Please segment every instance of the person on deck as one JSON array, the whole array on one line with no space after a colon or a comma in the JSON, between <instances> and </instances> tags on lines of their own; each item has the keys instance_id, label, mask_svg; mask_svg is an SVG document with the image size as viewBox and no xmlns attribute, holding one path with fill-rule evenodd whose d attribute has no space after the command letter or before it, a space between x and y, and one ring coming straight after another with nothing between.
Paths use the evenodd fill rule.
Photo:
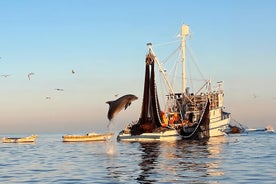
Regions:
<instances>
[{"instance_id":1,"label":"person on deck","mask_svg":"<svg viewBox=\"0 0 276 184\"><path fill-rule=\"evenodd\" d=\"M179 121L179 117L177 112L174 112L173 117L172 115L169 121L169 124L172 125L178 122Z\"/></svg>"},{"instance_id":2,"label":"person on deck","mask_svg":"<svg viewBox=\"0 0 276 184\"><path fill-rule=\"evenodd\" d=\"M162 126L163 127L167 127L168 125L168 119L166 115L162 110L160 113L162 121L161 127Z\"/></svg>"}]
</instances>

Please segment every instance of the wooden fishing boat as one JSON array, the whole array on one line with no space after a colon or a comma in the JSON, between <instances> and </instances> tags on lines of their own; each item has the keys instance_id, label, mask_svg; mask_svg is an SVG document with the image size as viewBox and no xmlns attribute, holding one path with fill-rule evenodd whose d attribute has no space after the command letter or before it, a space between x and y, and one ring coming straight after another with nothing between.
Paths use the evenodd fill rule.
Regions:
<instances>
[{"instance_id":1,"label":"wooden fishing boat","mask_svg":"<svg viewBox=\"0 0 276 184\"><path fill-rule=\"evenodd\" d=\"M6 137L2 138L2 142L5 143L30 143L35 142L36 138L37 140L38 135L30 135L32 136L24 137L17 137L19 138L15 137Z\"/></svg>"},{"instance_id":2,"label":"wooden fishing boat","mask_svg":"<svg viewBox=\"0 0 276 184\"><path fill-rule=\"evenodd\" d=\"M222 87L223 81L218 82L214 89L213 88L210 80L202 79L203 83L198 87L199 89L194 92L190 92L190 88L186 86L185 52L186 44L186 38L189 34L189 28L187 25L183 25L180 32L181 43L174 52L167 57L163 63L159 61L153 50L153 47L151 43L147 44L149 50L145 60L146 65L144 83L144 90L142 106L142 111L139 120L134 123L129 124L121 131L117 137L118 140L147 140L149 139L156 140L156 134L162 139L174 137L177 139L180 135L182 139L202 139L212 137L225 135L224 131L227 127L230 120L230 114L224 111L223 103L224 93ZM173 54L177 55L175 59L172 59L175 63L170 66L173 67L181 63L180 72L173 68L171 76L182 80L176 81L168 77L167 69L163 68L164 64L167 64L168 58L171 58ZM159 74L163 79L163 86L159 86L161 89L165 85L166 93L165 97L159 97L162 92L157 93L157 84L154 78ZM165 102L162 109L160 102L159 104L161 98ZM176 88L173 84L179 84L181 89ZM167 129L163 129L160 132L160 127L170 127ZM155 65L156 63L158 67L156 73ZM176 54L178 50L180 51L180 54ZM178 72L182 76L177 76ZM179 93L175 91L179 89ZM178 131L178 135L174 133Z\"/></svg>"},{"instance_id":3,"label":"wooden fishing boat","mask_svg":"<svg viewBox=\"0 0 276 184\"><path fill-rule=\"evenodd\" d=\"M229 123L227 129L226 127L225 133L230 134L236 134L245 133L246 131L246 129L243 125L232 118L233 122L231 122Z\"/></svg>"},{"instance_id":4,"label":"wooden fishing boat","mask_svg":"<svg viewBox=\"0 0 276 184\"><path fill-rule=\"evenodd\" d=\"M98 133L87 133L89 134L81 135L66 135L62 136L63 142L80 142L97 141L105 141L111 138L114 134L115 133L96 134Z\"/></svg>"},{"instance_id":5,"label":"wooden fishing boat","mask_svg":"<svg viewBox=\"0 0 276 184\"><path fill-rule=\"evenodd\" d=\"M228 133L226 130L226 133L231 134L237 134L242 133L246 130L245 129L238 126L233 125L229 125L230 130Z\"/></svg>"}]
</instances>

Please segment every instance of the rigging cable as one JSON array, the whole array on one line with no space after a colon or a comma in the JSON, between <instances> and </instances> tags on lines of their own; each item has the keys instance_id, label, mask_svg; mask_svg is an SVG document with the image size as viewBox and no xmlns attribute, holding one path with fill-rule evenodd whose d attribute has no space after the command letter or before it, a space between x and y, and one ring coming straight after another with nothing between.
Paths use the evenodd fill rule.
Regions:
<instances>
[{"instance_id":1,"label":"rigging cable","mask_svg":"<svg viewBox=\"0 0 276 184\"><path fill-rule=\"evenodd\" d=\"M192 137L200 126L202 119L208 104L208 99L203 110L203 113L201 115L197 125L193 132L189 135L187 136L182 136L187 139L188 138Z\"/></svg>"},{"instance_id":2,"label":"rigging cable","mask_svg":"<svg viewBox=\"0 0 276 184\"><path fill-rule=\"evenodd\" d=\"M206 83L207 80L206 79L200 70L199 65L198 67L197 61L198 61L192 49L188 44L187 47L189 52L190 52L192 60L193 60L196 67L202 78Z\"/></svg>"},{"instance_id":3,"label":"rigging cable","mask_svg":"<svg viewBox=\"0 0 276 184\"><path fill-rule=\"evenodd\" d=\"M173 44L174 43L179 42L179 40L176 40L172 41L163 43L155 44L154 43L154 47L159 47Z\"/></svg>"}]
</instances>

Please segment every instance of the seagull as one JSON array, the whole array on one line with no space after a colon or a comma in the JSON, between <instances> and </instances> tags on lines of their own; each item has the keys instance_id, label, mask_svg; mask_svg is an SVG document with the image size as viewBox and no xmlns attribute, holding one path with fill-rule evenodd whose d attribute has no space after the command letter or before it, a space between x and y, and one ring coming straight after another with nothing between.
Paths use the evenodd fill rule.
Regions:
<instances>
[{"instance_id":1,"label":"seagull","mask_svg":"<svg viewBox=\"0 0 276 184\"><path fill-rule=\"evenodd\" d=\"M258 97L256 94L253 94L253 97L254 99Z\"/></svg>"},{"instance_id":2,"label":"seagull","mask_svg":"<svg viewBox=\"0 0 276 184\"><path fill-rule=\"evenodd\" d=\"M60 91L64 91L64 89L58 88L57 88L54 90Z\"/></svg>"},{"instance_id":3,"label":"seagull","mask_svg":"<svg viewBox=\"0 0 276 184\"><path fill-rule=\"evenodd\" d=\"M31 79L31 75L34 75L34 73L32 72L28 74L28 79L30 80Z\"/></svg>"},{"instance_id":4,"label":"seagull","mask_svg":"<svg viewBox=\"0 0 276 184\"><path fill-rule=\"evenodd\" d=\"M51 97L47 96L46 98L47 100L51 99Z\"/></svg>"},{"instance_id":5,"label":"seagull","mask_svg":"<svg viewBox=\"0 0 276 184\"><path fill-rule=\"evenodd\" d=\"M10 76L10 74L4 74L0 76L4 77L5 77L5 78Z\"/></svg>"},{"instance_id":6,"label":"seagull","mask_svg":"<svg viewBox=\"0 0 276 184\"><path fill-rule=\"evenodd\" d=\"M75 74L75 72L76 71L72 70L72 74Z\"/></svg>"}]
</instances>

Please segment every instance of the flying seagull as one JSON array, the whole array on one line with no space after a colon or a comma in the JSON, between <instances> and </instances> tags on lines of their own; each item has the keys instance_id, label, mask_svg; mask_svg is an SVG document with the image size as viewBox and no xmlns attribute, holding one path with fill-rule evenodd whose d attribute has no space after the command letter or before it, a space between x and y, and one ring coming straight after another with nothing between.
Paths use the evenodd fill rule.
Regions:
<instances>
[{"instance_id":1,"label":"flying seagull","mask_svg":"<svg viewBox=\"0 0 276 184\"><path fill-rule=\"evenodd\" d=\"M57 88L54 90L60 91L64 91L64 89L58 88Z\"/></svg>"},{"instance_id":2,"label":"flying seagull","mask_svg":"<svg viewBox=\"0 0 276 184\"><path fill-rule=\"evenodd\" d=\"M76 71L72 70L72 74L75 74L75 72Z\"/></svg>"},{"instance_id":3,"label":"flying seagull","mask_svg":"<svg viewBox=\"0 0 276 184\"><path fill-rule=\"evenodd\" d=\"M258 97L260 97L255 94L253 94L253 98L256 99Z\"/></svg>"},{"instance_id":4,"label":"flying seagull","mask_svg":"<svg viewBox=\"0 0 276 184\"><path fill-rule=\"evenodd\" d=\"M4 77L5 77L5 78L10 76L10 74L4 74L0 76Z\"/></svg>"},{"instance_id":5,"label":"flying seagull","mask_svg":"<svg viewBox=\"0 0 276 184\"><path fill-rule=\"evenodd\" d=\"M34 75L34 73L32 72L28 74L28 79L30 80L31 79L31 75Z\"/></svg>"}]
</instances>

